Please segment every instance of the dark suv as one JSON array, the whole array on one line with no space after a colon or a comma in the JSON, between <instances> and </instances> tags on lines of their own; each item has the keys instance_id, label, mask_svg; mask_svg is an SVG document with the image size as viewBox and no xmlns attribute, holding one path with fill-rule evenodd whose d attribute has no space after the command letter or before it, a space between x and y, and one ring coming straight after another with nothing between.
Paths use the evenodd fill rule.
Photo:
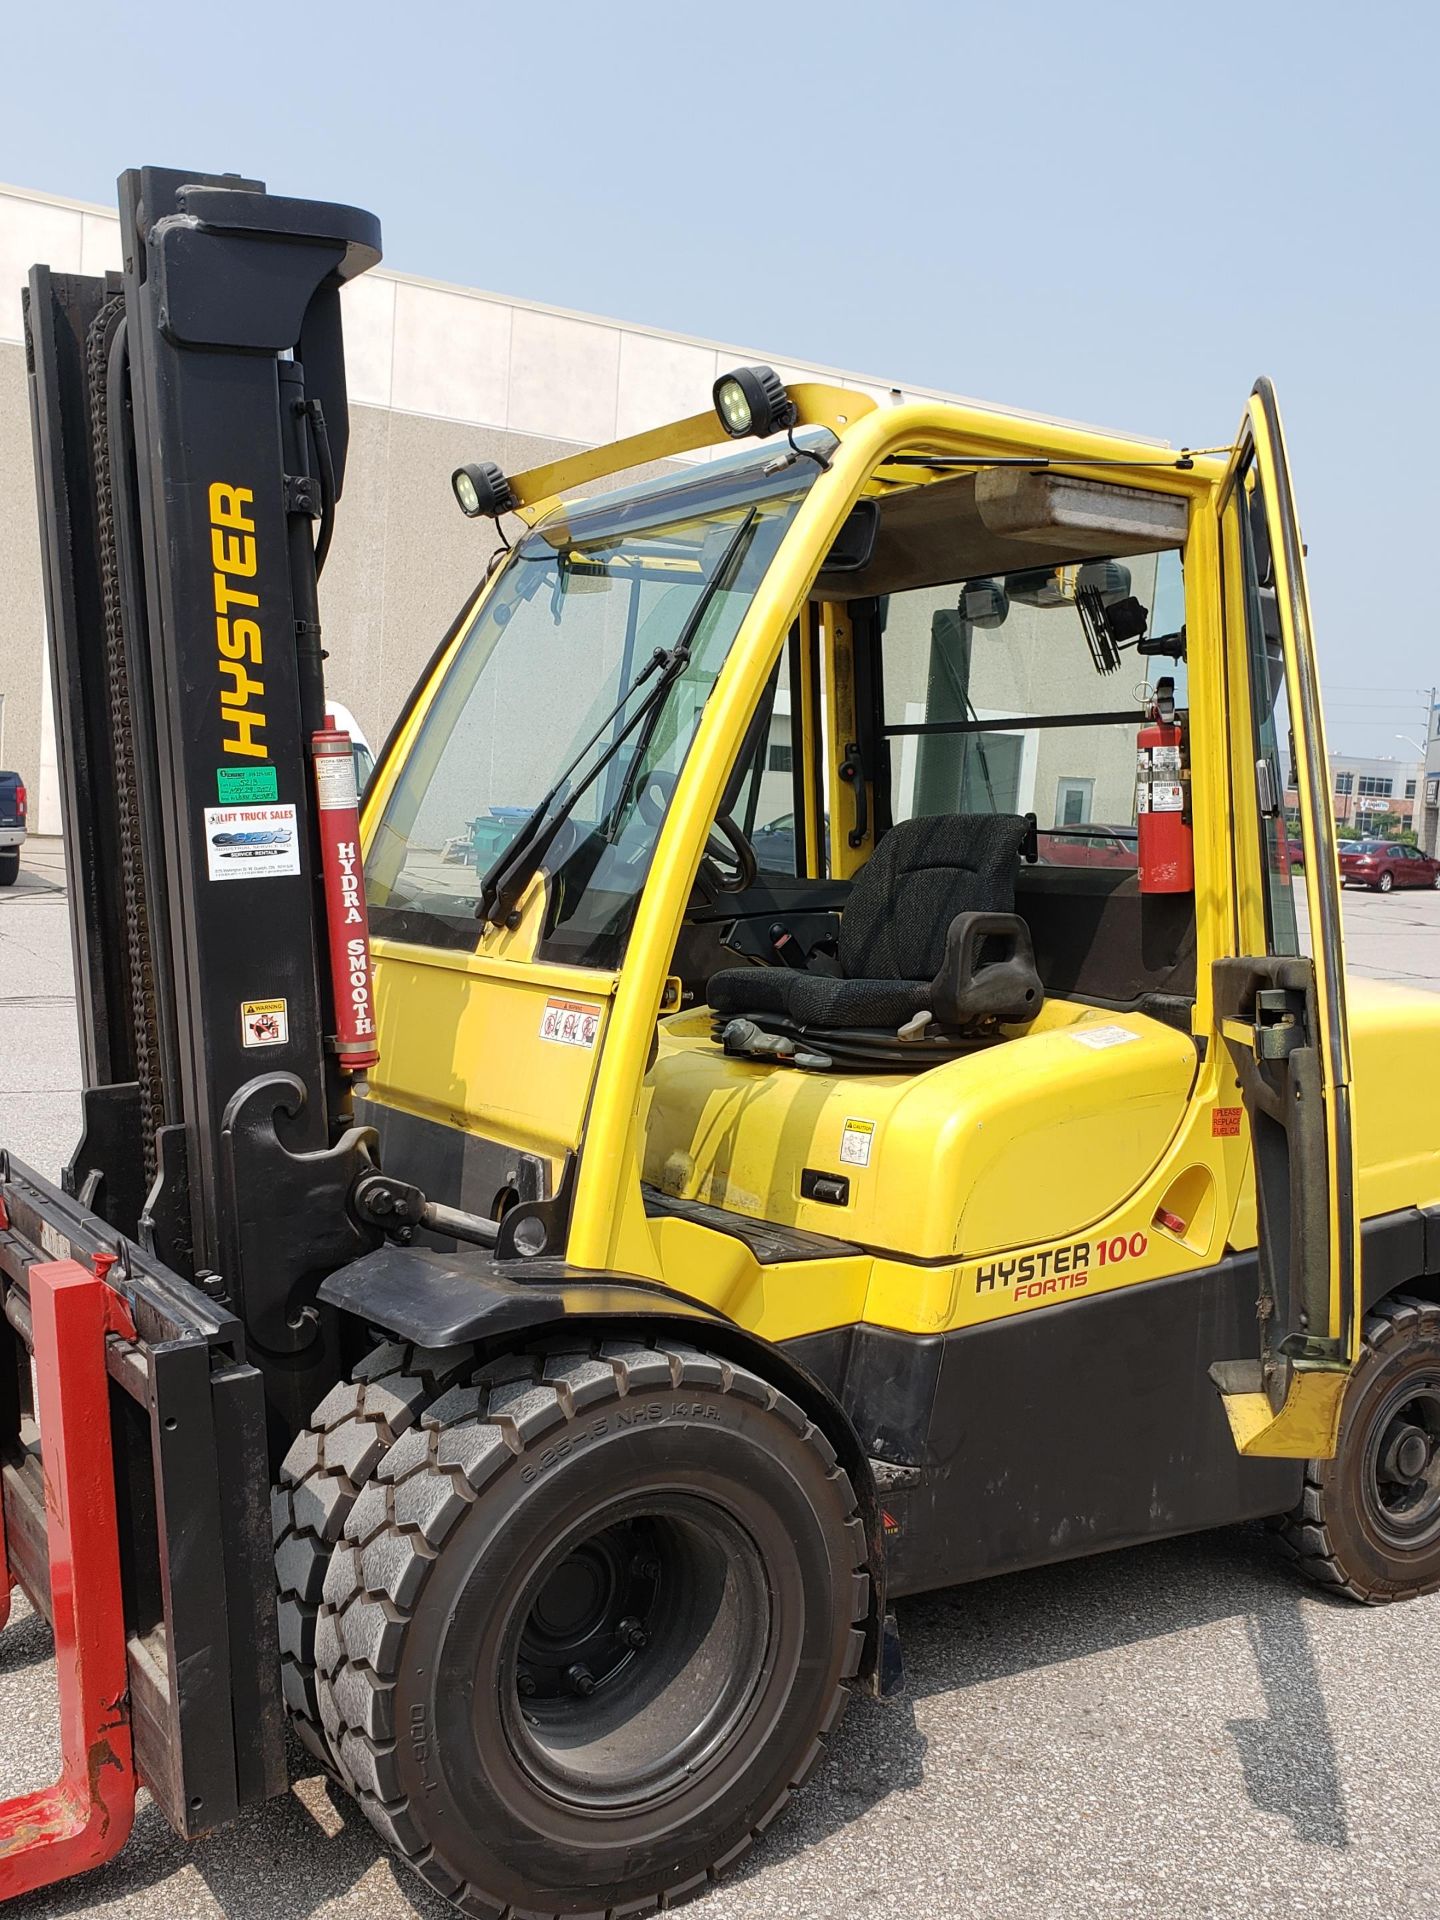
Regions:
<instances>
[{"instance_id":1,"label":"dark suv","mask_svg":"<svg viewBox=\"0 0 1440 1920\"><path fill-rule=\"evenodd\" d=\"M19 866L19 850L26 837L27 793L21 777L16 772L0 770L0 886L11 886L17 878Z\"/></svg>"}]
</instances>

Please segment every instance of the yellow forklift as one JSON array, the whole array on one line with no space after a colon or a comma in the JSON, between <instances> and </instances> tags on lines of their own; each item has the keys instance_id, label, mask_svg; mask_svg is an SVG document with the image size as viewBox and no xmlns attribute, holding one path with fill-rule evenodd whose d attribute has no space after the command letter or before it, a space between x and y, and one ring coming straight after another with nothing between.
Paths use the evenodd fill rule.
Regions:
<instances>
[{"instance_id":1,"label":"yellow forklift","mask_svg":"<svg viewBox=\"0 0 1440 1920\"><path fill-rule=\"evenodd\" d=\"M337 285L378 257L378 234L356 210L275 199L256 183L147 170L124 180L125 286L33 275L29 310L87 1062L86 1130L61 1192L12 1160L0 1169L0 1269L19 1384L3 1477L12 1574L36 1598L77 1541L54 1496L73 1483L75 1380L120 1404L103 1459L91 1615L53 1581L62 1662L112 1658L96 1739L189 1832L284 1786L277 1709L401 1857L473 1919L654 1912L705 1886L748 1849L823 1755L852 1691L901 1684L895 1597L1158 1537L1266 1516L1306 1574L1368 1603L1440 1588L1440 1128L1422 1094L1440 999L1345 978L1327 766L1298 527L1272 388L1257 383L1232 446L1202 452L969 405L903 403L737 367L682 421L518 475L476 462L452 476L456 501L494 548L383 750L355 839L345 735L326 723L316 589L345 463ZM52 1876L12 1817L0 1810L0 1893ZM77 502L94 492L94 426L108 426L96 567ZM258 1569L257 1504L272 1481L274 1580ZM129 1821L108 1804L82 1864L115 1850ZM102 712L83 666L108 635L113 676ZM180 1459L170 1407L205 1429ZM62 1280L92 1317L65 1336Z\"/></svg>"}]
</instances>

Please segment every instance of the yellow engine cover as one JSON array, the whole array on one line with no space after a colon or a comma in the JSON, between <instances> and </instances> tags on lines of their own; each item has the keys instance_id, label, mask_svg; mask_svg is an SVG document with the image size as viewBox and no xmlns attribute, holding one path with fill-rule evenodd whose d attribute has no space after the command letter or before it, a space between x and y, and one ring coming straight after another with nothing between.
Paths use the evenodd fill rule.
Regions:
<instances>
[{"instance_id":1,"label":"yellow engine cover","mask_svg":"<svg viewBox=\"0 0 1440 1920\"><path fill-rule=\"evenodd\" d=\"M1198 1063L1193 1038L1135 1013L1115 1014L1059 1001L1048 1003L1032 1026L962 1058L912 1074L827 1074L727 1058L710 1037L710 1014L690 1011L662 1021L657 1056L646 1083L644 1178L664 1192L924 1261L969 1256L1070 1236L1114 1212L1153 1170L1183 1120ZM847 1175L850 1195L844 1206L801 1197L805 1170Z\"/></svg>"}]
</instances>

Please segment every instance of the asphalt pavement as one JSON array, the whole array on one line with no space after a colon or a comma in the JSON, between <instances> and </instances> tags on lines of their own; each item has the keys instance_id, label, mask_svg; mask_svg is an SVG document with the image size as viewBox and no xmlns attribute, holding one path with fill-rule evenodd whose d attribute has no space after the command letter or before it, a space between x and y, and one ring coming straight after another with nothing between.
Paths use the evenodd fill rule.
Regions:
<instances>
[{"instance_id":1,"label":"asphalt pavement","mask_svg":"<svg viewBox=\"0 0 1440 1920\"><path fill-rule=\"evenodd\" d=\"M1369 1611L1320 1595L1292 1578L1261 1527L1214 1532L961 1588L900 1605L909 1690L895 1703L856 1700L814 1780L727 1882L687 1910L702 1920L1185 1920L1432 1920L1440 1911L1440 1747L1440 1598ZM144 1799L130 1847L107 1869L11 1906L12 1920L119 1915L131 1920L451 1919L453 1911L388 1860L362 1819L295 1752L294 1789L225 1832L185 1847ZM76 1133L79 1084L62 861L55 843L31 842L17 887L0 894L0 1142L56 1173ZM0 1777L9 1791L44 1783L54 1768L53 1667L48 1631L19 1604L0 1642ZM1346 940L1353 970L1440 990L1440 894L1345 895Z\"/></svg>"}]
</instances>

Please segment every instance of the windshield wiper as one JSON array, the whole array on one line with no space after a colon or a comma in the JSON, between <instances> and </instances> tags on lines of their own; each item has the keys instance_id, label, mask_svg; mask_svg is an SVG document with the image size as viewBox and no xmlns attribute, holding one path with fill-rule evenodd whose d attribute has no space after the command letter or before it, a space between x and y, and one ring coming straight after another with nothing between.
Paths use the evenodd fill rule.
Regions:
<instances>
[{"instance_id":1,"label":"windshield wiper","mask_svg":"<svg viewBox=\"0 0 1440 1920\"><path fill-rule=\"evenodd\" d=\"M496 926L505 924L514 912L518 900L541 865L573 808L649 713L656 709L670 686L689 663L694 639L719 587L724 583L745 539L759 514L758 506L751 506L728 543L713 573L700 592L672 649L656 651L523 824L518 835L486 874L475 911L476 917ZM646 680L657 671L659 676L621 729L576 785L568 786L576 768Z\"/></svg>"}]
</instances>

